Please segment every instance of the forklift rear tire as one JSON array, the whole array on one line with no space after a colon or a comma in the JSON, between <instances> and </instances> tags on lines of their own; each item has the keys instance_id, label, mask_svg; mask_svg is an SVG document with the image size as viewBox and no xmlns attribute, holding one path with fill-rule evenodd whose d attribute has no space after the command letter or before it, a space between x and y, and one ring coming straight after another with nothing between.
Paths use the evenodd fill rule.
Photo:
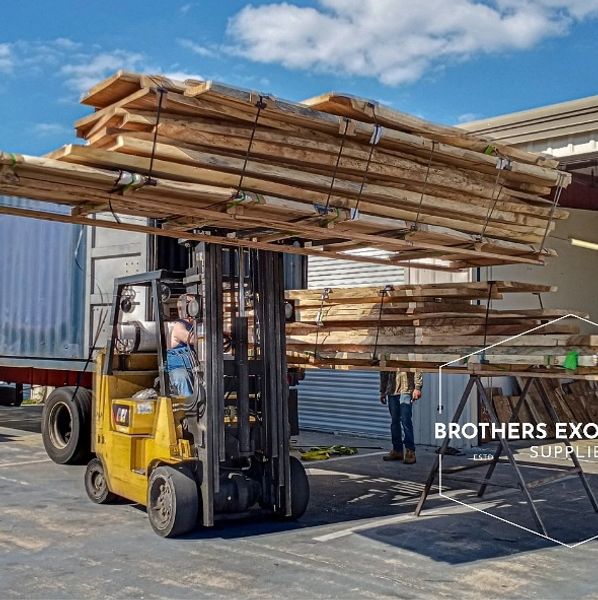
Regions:
<instances>
[{"instance_id":1,"label":"forklift rear tire","mask_svg":"<svg viewBox=\"0 0 598 600\"><path fill-rule=\"evenodd\" d=\"M101 504L106 504L115 501L118 497L109 490L103 465L100 459L95 457L88 463L85 475L85 488L88 496L94 503Z\"/></svg>"},{"instance_id":2,"label":"forklift rear tire","mask_svg":"<svg viewBox=\"0 0 598 600\"><path fill-rule=\"evenodd\" d=\"M192 475L185 469L179 469L168 466L159 466L151 473L148 489L147 511L150 523L155 532L162 537L175 537L189 532L196 528L197 524L199 503L198 498L198 487Z\"/></svg>"},{"instance_id":3,"label":"forklift rear tire","mask_svg":"<svg viewBox=\"0 0 598 600\"><path fill-rule=\"evenodd\" d=\"M42 416L42 439L48 456L55 462L59 464L85 464L91 456L90 446L91 442L91 411L92 397L90 389L74 386L56 388L49 396L44 405Z\"/></svg>"},{"instance_id":4,"label":"forklift rear tire","mask_svg":"<svg viewBox=\"0 0 598 600\"><path fill-rule=\"evenodd\" d=\"M310 491L309 481L303 465L301 464L300 460L291 455L290 460L291 499L291 514L288 518L291 520L299 519L305 512L309 503Z\"/></svg>"}]
</instances>

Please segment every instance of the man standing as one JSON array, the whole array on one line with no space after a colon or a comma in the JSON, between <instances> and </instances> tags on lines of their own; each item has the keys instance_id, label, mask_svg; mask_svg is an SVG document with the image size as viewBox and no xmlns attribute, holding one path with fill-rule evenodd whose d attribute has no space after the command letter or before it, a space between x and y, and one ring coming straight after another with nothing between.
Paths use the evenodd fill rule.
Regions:
<instances>
[{"instance_id":1,"label":"man standing","mask_svg":"<svg viewBox=\"0 0 598 600\"><path fill-rule=\"evenodd\" d=\"M413 372L397 370L390 372L380 371L380 402L388 405L391 416L391 426L392 448L388 454L382 458L386 461L402 460L405 464L414 464L416 460L412 416L412 403L420 398L423 385L423 378L421 372L417 371Z\"/></svg>"}]
</instances>

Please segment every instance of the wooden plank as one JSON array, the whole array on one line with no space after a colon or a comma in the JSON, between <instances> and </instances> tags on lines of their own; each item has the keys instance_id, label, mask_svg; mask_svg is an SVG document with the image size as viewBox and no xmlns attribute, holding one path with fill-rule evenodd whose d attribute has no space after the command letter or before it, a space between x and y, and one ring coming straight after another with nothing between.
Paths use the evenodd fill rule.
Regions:
<instances>
[{"instance_id":1,"label":"wooden plank","mask_svg":"<svg viewBox=\"0 0 598 600\"><path fill-rule=\"evenodd\" d=\"M240 157L229 157L168 144L158 143L154 146L149 140L139 140L133 137L119 136L110 150L142 157L150 157L155 150L155 156L166 161L210 169L223 173L244 174L250 177L321 192L329 192L331 184L330 177L307 172L303 169L294 169L252 160L246 161ZM421 204L426 212L421 215L422 222L426 222L428 213L443 216L459 217L469 220L476 216L484 223L492 206L491 202L483 199L473 199L453 201L445 197L442 201L442 208L437 208L441 199L428 193L422 199L420 194L406 190L383 185L355 182L337 177L334 182L335 193L353 197L361 195L365 200L389 202L392 200L417 207ZM492 212L492 221L512 224L512 230L543 236L547 221L530 215L525 215L497 207Z\"/></svg>"},{"instance_id":2,"label":"wooden plank","mask_svg":"<svg viewBox=\"0 0 598 600\"><path fill-rule=\"evenodd\" d=\"M524 398L524 404L519 408L519 412L517 421L523 423L531 423L536 426L536 421L534 420L528 407L527 403ZM518 396L508 396L509 403L513 411L516 407L520 397Z\"/></svg>"},{"instance_id":3,"label":"wooden plank","mask_svg":"<svg viewBox=\"0 0 598 600\"><path fill-rule=\"evenodd\" d=\"M133 223L119 223L88 218L75 215L68 215L4 206L0 206L0 214L10 215L49 221L72 223L89 226L130 231L159 236L180 239L181 235L179 231L166 230L155 227L137 225ZM234 247L243 247L280 252L280 245L215 235L210 233L198 234L186 232L184 237L190 240L206 242ZM377 264L389 265L389 261L373 257L356 257L328 251L320 251L307 247L285 246L284 253L312 256L324 256L332 258Z\"/></svg>"},{"instance_id":4,"label":"wooden plank","mask_svg":"<svg viewBox=\"0 0 598 600\"><path fill-rule=\"evenodd\" d=\"M187 144L192 148L199 146L221 153L245 155L252 134L251 156L295 164L310 165L320 169L324 166L337 169L339 173L350 173L362 176L367 166L369 177L399 182L411 189L421 191L423 182L430 191L437 189L446 194L450 189L454 189L453 198L463 197L464 193L494 200L497 192L493 177L474 176L469 172L437 163L428 169L426 165L379 150L372 152L358 144L347 142L337 166L338 152L338 143L327 142L284 134L260 127L254 133L251 128L228 126L195 120L170 118L166 116L160 120L159 131L161 140ZM105 133L126 133L131 124L136 129L127 132L129 136L150 140L156 117L130 113L121 128L116 127ZM498 198L502 208L547 217L551 210L548 206L539 206L526 202L508 203L512 197L509 189L501 186ZM566 216L566 212L558 208L554 214L555 218ZM136 131L139 124L146 124L146 132Z\"/></svg>"},{"instance_id":5,"label":"wooden plank","mask_svg":"<svg viewBox=\"0 0 598 600\"><path fill-rule=\"evenodd\" d=\"M511 418L512 410L511 405L507 397L503 396L504 395L488 394L492 401L498 418L501 423L509 423Z\"/></svg>"},{"instance_id":6,"label":"wooden plank","mask_svg":"<svg viewBox=\"0 0 598 600\"><path fill-rule=\"evenodd\" d=\"M301 101L306 105L318 110L392 128L425 135L449 144L481 152L486 152L489 145L495 147L497 152L504 156L509 156L519 161L555 168L559 166L559 161L552 158L528 152L479 135L472 135L463 129L435 124L425 120L396 110L379 103L347 94L340 94L333 91Z\"/></svg>"},{"instance_id":7,"label":"wooden plank","mask_svg":"<svg viewBox=\"0 0 598 600\"><path fill-rule=\"evenodd\" d=\"M135 155L80 146L70 145L49 154L48 158L99 167L125 168L142 173L148 173L151 150L146 149L146 156L140 157ZM211 185L235 186L240 182L239 175L202 167L192 166L164 160L160 157L153 162L153 173L157 177ZM297 187L301 182L292 185L279 181L269 181L247 175L243 180L243 189L262 194L266 194L326 205L328 194L322 191ZM486 229L488 236L520 241L525 240L538 242L544 231L541 227L511 224L509 229L490 224ZM454 217L433 215L427 215L426 220L432 225L450 226L465 231L479 232L483 227L483 220L480 216L479 224L473 223L471 215L468 221L456 213ZM415 219L417 215L416 210L393 207L362 200L360 207L365 211L380 215L400 218ZM330 198L330 207L353 209L356 200L334 194ZM451 253L460 254L469 254L468 249L451 248ZM396 199L397 194L392 190L390 197ZM431 244L418 244L422 247L431 247ZM440 245L435 245L434 249L440 249ZM321 181L320 190L325 187Z\"/></svg>"},{"instance_id":8,"label":"wooden plank","mask_svg":"<svg viewBox=\"0 0 598 600\"><path fill-rule=\"evenodd\" d=\"M379 143L383 145L393 143L397 145L406 146L412 151L429 155L433 149L436 155L448 159L468 163L474 168L491 172L496 168L499 159L482 153L455 147L442 143L432 143L431 139L394 130L387 130ZM288 122L332 133L343 132L342 119L333 115L329 115L296 103L269 97L266 101L267 107L261 111L267 116L275 116ZM256 94L214 82L209 81L193 86L188 86L184 94L192 98L200 96L211 98L230 105L243 108L255 114ZM505 173L505 178L530 181L542 185L556 185L558 179L562 178L565 185L571 180L569 175L556 176L554 169L523 163L513 162L510 172ZM351 135L369 140L375 132L373 125L355 121L351 121Z\"/></svg>"}]
</instances>

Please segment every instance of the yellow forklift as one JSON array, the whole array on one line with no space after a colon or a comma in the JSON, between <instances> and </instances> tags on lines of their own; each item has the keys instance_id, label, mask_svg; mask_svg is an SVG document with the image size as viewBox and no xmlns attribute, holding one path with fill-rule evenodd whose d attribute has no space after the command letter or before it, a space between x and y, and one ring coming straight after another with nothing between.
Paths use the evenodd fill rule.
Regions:
<instances>
[{"instance_id":1,"label":"yellow forklift","mask_svg":"<svg viewBox=\"0 0 598 600\"><path fill-rule=\"evenodd\" d=\"M43 440L50 457L62 464L81 462L92 451L85 475L86 494L96 503L107 503L122 498L144 505L154 531L165 538L187 533L199 525L212 526L217 520L267 514L286 519L300 518L309 502L309 484L302 463L289 452L290 427L296 428L296 409L289 411L289 386L297 383L298 374L287 370L285 356L285 322L293 318L293 306L284 300L283 254L200 243L190 247L190 267L183 276L159 271L115 279L107 348L97 355L92 392L79 386L56 389L45 404L42 425ZM189 369L194 391L190 396L177 396L170 384L167 357L170 323L177 318L176 307L192 327L193 361ZM153 318L146 322L127 320L139 297L146 298Z\"/></svg>"}]
</instances>

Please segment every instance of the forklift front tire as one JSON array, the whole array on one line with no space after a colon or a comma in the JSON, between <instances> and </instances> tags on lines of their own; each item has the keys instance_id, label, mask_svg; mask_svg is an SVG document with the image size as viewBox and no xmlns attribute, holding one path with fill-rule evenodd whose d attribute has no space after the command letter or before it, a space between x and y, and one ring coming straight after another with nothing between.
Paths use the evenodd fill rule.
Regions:
<instances>
[{"instance_id":1,"label":"forklift front tire","mask_svg":"<svg viewBox=\"0 0 598 600\"><path fill-rule=\"evenodd\" d=\"M290 458L291 499L291 514L289 518L291 520L299 519L305 512L309 503L310 493L309 481L303 465L296 457L292 456Z\"/></svg>"},{"instance_id":2,"label":"forklift front tire","mask_svg":"<svg viewBox=\"0 0 598 600\"><path fill-rule=\"evenodd\" d=\"M185 469L179 469L168 466L160 466L155 468L150 477L148 491L147 511L150 523L155 532L162 537L175 537L189 532L196 528L199 508L198 493L198 487L192 475Z\"/></svg>"},{"instance_id":3,"label":"forklift front tire","mask_svg":"<svg viewBox=\"0 0 598 600\"><path fill-rule=\"evenodd\" d=\"M103 465L100 459L96 457L89 462L85 473L85 488L88 496L94 503L101 504L105 504L113 502L117 499L116 495L109 491Z\"/></svg>"}]
</instances>

